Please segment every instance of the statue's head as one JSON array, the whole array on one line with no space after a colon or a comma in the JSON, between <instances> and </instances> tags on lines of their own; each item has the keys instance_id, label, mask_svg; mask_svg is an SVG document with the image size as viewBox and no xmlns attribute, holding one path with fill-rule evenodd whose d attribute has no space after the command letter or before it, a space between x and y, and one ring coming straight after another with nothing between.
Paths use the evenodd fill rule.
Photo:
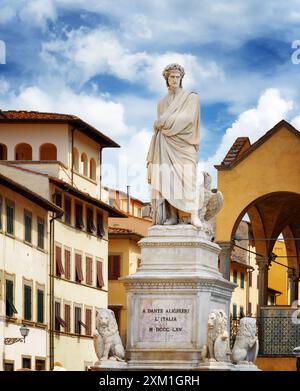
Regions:
<instances>
[{"instance_id":1,"label":"statue's head","mask_svg":"<svg viewBox=\"0 0 300 391\"><path fill-rule=\"evenodd\" d=\"M163 75L166 81L167 86L171 88L175 89L179 87L181 88L182 86L182 80L185 74L184 68L178 64L177 63L173 63L168 65L164 68Z\"/></svg>"}]
</instances>

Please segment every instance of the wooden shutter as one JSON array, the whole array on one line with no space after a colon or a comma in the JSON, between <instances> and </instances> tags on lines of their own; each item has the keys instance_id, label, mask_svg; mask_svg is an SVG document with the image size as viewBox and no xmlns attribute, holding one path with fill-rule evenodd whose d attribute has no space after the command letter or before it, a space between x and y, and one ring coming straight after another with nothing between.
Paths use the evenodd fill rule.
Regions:
<instances>
[{"instance_id":1,"label":"wooden shutter","mask_svg":"<svg viewBox=\"0 0 300 391\"><path fill-rule=\"evenodd\" d=\"M13 281L9 280L6 280L6 316L13 316Z\"/></svg>"},{"instance_id":2,"label":"wooden shutter","mask_svg":"<svg viewBox=\"0 0 300 391\"><path fill-rule=\"evenodd\" d=\"M85 279L83 278L82 265L82 259L80 254L76 254L75 257L75 263L76 281L80 283L81 282Z\"/></svg>"},{"instance_id":3,"label":"wooden shutter","mask_svg":"<svg viewBox=\"0 0 300 391\"><path fill-rule=\"evenodd\" d=\"M97 215L97 236L103 237L104 235L105 237L105 232L103 224L103 216L102 214L98 212Z\"/></svg>"},{"instance_id":4,"label":"wooden shutter","mask_svg":"<svg viewBox=\"0 0 300 391\"><path fill-rule=\"evenodd\" d=\"M25 233L25 241L29 243L31 243L31 239L32 235L31 236L32 228L32 216L30 212L25 211L24 213L24 217Z\"/></svg>"},{"instance_id":5,"label":"wooden shutter","mask_svg":"<svg viewBox=\"0 0 300 391\"><path fill-rule=\"evenodd\" d=\"M67 197L65 197L64 207L65 217L65 223L67 224L71 224L71 199Z\"/></svg>"},{"instance_id":6,"label":"wooden shutter","mask_svg":"<svg viewBox=\"0 0 300 391\"><path fill-rule=\"evenodd\" d=\"M250 301L248 304L248 314L246 315L251 316L252 316L252 304Z\"/></svg>"},{"instance_id":7,"label":"wooden shutter","mask_svg":"<svg viewBox=\"0 0 300 391\"><path fill-rule=\"evenodd\" d=\"M24 286L24 319L30 321L31 319L31 286L25 285Z\"/></svg>"},{"instance_id":8,"label":"wooden shutter","mask_svg":"<svg viewBox=\"0 0 300 391\"><path fill-rule=\"evenodd\" d=\"M61 277L62 274L64 274L64 270L63 268L61 256L62 254L61 248L58 246L56 246L56 276Z\"/></svg>"},{"instance_id":9,"label":"wooden shutter","mask_svg":"<svg viewBox=\"0 0 300 391\"><path fill-rule=\"evenodd\" d=\"M87 335L91 335L91 326L92 314L92 310L90 309L86 309L85 314L85 323L86 327L85 334Z\"/></svg>"},{"instance_id":10,"label":"wooden shutter","mask_svg":"<svg viewBox=\"0 0 300 391\"><path fill-rule=\"evenodd\" d=\"M95 232L96 230L96 228L94 224L93 219L94 214L93 212L93 208L87 208L87 231L91 233Z\"/></svg>"},{"instance_id":11,"label":"wooden shutter","mask_svg":"<svg viewBox=\"0 0 300 391\"><path fill-rule=\"evenodd\" d=\"M81 323L80 325L81 319L81 308L77 307L75 307L75 325L74 330L76 334L81 334Z\"/></svg>"},{"instance_id":12,"label":"wooden shutter","mask_svg":"<svg viewBox=\"0 0 300 391\"><path fill-rule=\"evenodd\" d=\"M97 261L96 265L97 279L97 287L102 288L104 285L103 272L102 267L103 269L103 263L101 261Z\"/></svg>"},{"instance_id":13,"label":"wooden shutter","mask_svg":"<svg viewBox=\"0 0 300 391\"><path fill-rule=\"evenodd\" d=\"M13 235L14 233L14 205L10 202L8 203L7 204L7 220L6 229L7 233Z\"/></svg>"},{"instance_id":14,"label":"wooden shutter","mask_svg":"<svg viewBox=\"0 0 300 391\"><path fill-rule=\"evenodd\" d=\"M38 226L38 247L42 249L44 249L44 230L45 224L44 220L40 219L38 219L37 228Z\"/></svg>"},{"instance_id":15,"label":"wooden shutter","mask_svg":"<svg viewBox=\"0 0 300 391\"><path fill-rule=\"evenodd\" d=\"M70 332L71 328L71 309L70 305L66 304L65 305L65 319L64 319L66 323L65 332Z\"/></svg>"},{"instance_id":16,"label":"wooden shutter","mask_svg":"<svg viewBox=\"0 0 300 391\"><path fill-rule=\"evenodd\" d=\"M108 263L109 273L109 279L112 280L116 280L120 277L121 273L121 256L119 255L110 255L108 260L109 264Z\"/></svg>"},{"instance_id":17,"label":"wooden shutter","mask_svg":"<svg viewBox=\"0 0 300 391\"><path fill-rule=\"evenodd\" d=\"M82 204L75 203L75 216L76 220L75 222L76 228L82 229L84 227L83 218L83 208Z\"/></svg>"},{"instance_id":18,"label":"wooden shutter","mask_svg":"<svg viewBox=\"0 0 300 391\"><path fill-rule=\"evenodd\" d=\"M64 253L65 257L65 278L69 280L70 280L71 276L71 255L70 251L65 249Z\"/></svg>"},{"instance_id":19,"label":"wooden shutter","mask_svg":"<svg viewBox=\"0 0 300 391\"><path fill-rule=\"evenodd\" d=\"M37 322L40 323L44 323L44 294L43 290L38 289L37 294Z\"/></svg>"},{"instance_id":20,"label":"wooden shutter","mask_svg":"<svg viewBox=\"0 0 300 391\"><path fill-rule=\"evenodd\" d=\"M248 274L249 278L249 287L252 287L252 274L251 270Z\"/></svg>"},{"instance_id":21,"label":"wooden shutter","mask_svg":"<svg viewBox=\"0 0 300 391\"><path fill-rule=\"evenodd\" d=\"M88 285L92 285L92 258L90 257L86 257L86 282Z\"/></svg>"},{"instance_id":22,"label":"wooden shutter","mask_svg":"<svg viewBox=\"0 0 300 391\"><path fill-rule=\"evenodd\" d=\"M60 314L60 303L56 302L55 303L55 331L60 331L60 324L59 320Z\"/></svg>"}]
</instances>

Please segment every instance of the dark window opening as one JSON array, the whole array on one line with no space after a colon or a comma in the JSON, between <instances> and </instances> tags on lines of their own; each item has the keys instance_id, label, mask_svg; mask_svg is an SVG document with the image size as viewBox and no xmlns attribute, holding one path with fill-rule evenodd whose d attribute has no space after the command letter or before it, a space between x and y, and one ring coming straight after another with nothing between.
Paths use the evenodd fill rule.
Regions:
<instances>
[{"instance_id":1,"label":"dark window opening","mask_svg":"<svg viewBox=\"0 0 300 391\"><path fill-rule=\"evenodd\" d=\"M83 205L81 204L76 203L75 206L75 226L80 229L84 228L83 215Z\"/></svg>"},{"instance_id":2,"label":"dark window opening","mask_svg":"<svg viewBox=\"0 0 300 391\"><path fill-rule=\"evenodd\" d=\"M70 225L71 223L71 216L72 212L71 203L71 199L65 196L64 201L64 207L65 223Z\"/></svg>"},{"instance_id":3,"label":"dark window opening","mask_svg":"<svg viewBox=\"0 0 300 391\"><path fill-rule=\"evenodd\" d=\"M44 244L45 228L45 224L44 220L40 219L39 218L37 222L38 236L38 248L43 249L44 249Z\"/></svg>"},{"instance_id":4,"label":"dark window opening","mask_svg":"<svg viewBox=\"0 0 300 391\"><path fill-rule=\"evenodd\" d=\"M108 279L111 280L118 280L118 279L121 275L121 256L119 255L109 255L108 260Z\"/></svg>"},{"instance_id":5,"label":"dark window opening","mask_svg":"<svg viewBox=\"0 0 300 391\"><path fill-rule=\"evenodd\" d=\"M103 216L102 214L98 212L97 215L97 236L101 237L105 236L105 232L103 222Z\"/></svg>"},{"instance_id":6,"label":"dark window opening","mask_svg":"<svg viewBox=\"0 0 300 391\"><path fill-rule=\"evenodd\" d=\"M87 231L90 233L92 233L96 232L96 228L94 224L93 217L94 217L94 213L93 208L87 208Z\"/></svg>"},{"instance_id":7,"label":"dark window opening","mask_svg":"<svg viewBox=\"0 0 300 391\"><path fill-rule=\"evenodd\" d=\"M32 239L32 214L29 212L25 211L24 213L24 217L25 233L25 241L29 243L31 243Z\"/></svg>"}]
</instances>

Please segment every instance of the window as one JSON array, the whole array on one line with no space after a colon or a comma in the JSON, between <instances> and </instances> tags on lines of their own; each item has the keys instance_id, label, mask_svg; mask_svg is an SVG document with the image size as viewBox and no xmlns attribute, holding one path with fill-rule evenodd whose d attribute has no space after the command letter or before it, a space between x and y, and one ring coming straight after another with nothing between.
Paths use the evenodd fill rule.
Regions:
<instances>
[{"instance_id":1,"label":"window","mask_svg":"<svg viewBox=\"0 0 300 391\"><path fill-rule=\"evenodd\" d=\"M91 335L91 326L92 314L92 310L90 309L86 309L85 312L85 323L86 327L85 334L87 335Z\"/></svg>"},{"instance_id":2,"label":"window","mask_svg":"<svg viewBox=\"0 0 300 391\"><path fill-rule=\"evenodd\" d=\"M109 310L110 308L113 312L119 329L120 329L120 322L121 312L121 308L116 306L109 306Z\"/></svg>"},{"instance_id":3,"label":"window","mask_svg":"<svg viewBox=\"0 0 300 391\"><path fill-rule=\"evenodd\" d=\"M98 259L96 265L97 280L96 282L97 288L102 288L104 285L103 275L102 271L103 265L102 261L98 261Z\"/></svg>"},{"instance_id":4,"label":"window","mask_svg":"<svg viewBox=\"0 0 300 391\"><path fill-rule=\"evenodd\" d=\"M84 227L83 218L83 205L78 203L75 203L75 224L76 228L82 229Z\"/></svg>"},{"instance_id":5,"label":"window","mask_svg":"<svg viewBox=\"0 0 300 391\"><path fill-rule=\"evenodd\" d=\"M6 316L12 317L14 315L12 314L17 314L17 311L15 307L14 306L14 284L12 280L10 280L6 279Z\"/></svg>"},{"instance_id":6,"label":"window","mask_svg":"<svg viewBox=\"0 0 300 391\"><path fill-rule=\"evenodd\" d=\"M84 175L85 176L89 175L88 174L88 162L87 155L84 153L83 152L81 156L80 169L80 174Z\"/></svg>"},{"instance_id":7,"label":"window","mask_svg":"<svg viewBox=\"0 0 300 391\"><path fill-rule=\"evenodd\" d=\"M81 308L77 307L75 307L75 315L74 320L75 318L74 330L75 334L81 334Z\"/></svg>"},{"instance_id":8,"label":"window","mask_svg":"<svg viewBox=\"0 0 300 391\"><path fill-rule=\"evenodd\" d=\"M61 277L64 273L63 265L62 264L62 260L61 255L62 257L62 252L61 247L57 246L55 247L56 261L56 276Z\"/></svg>"},{"instance_id":9,"label":"window","mask_svg":"<svg viewBox=\"0 0 300 391\"><path fill-rule=\"evenodd\" d=\"M245 315L244 310L244 306L240 306L240 318L244 317Z\"/></svg>"},{"instance_id":10,"label":"window","mask_svg":"<svg viewBox=\"0 0 300 391\"><path fill-rule=\"evenodd\" d=\"M66 303L64 307L65 309L65 321L66 325L65 328L65 332L68 332L68 334L71 330L71 306L67 304Z\"/></svg>"},{"instance_id":11,"label":"window","mask_svg":"<svg viewBox=\"0 0 300 391\"><path fill-rule=\"evenodd\" d=\"M58 191L54 191L56 192L53 194L55 204L59 207L61 208L62 206L62 193Z\"/></svg>"},{"instance_id":12,"label":"window","mask_svg":"<svg viewBox=\"0 0 300 391\"><path fill-rule=\"evenodd\" d=\"M139 257L137 260L137 268L140 268L142 263L142 261Z\"/></svg>"},{"instance_id":13,"label":"window","mask_svg":"<svg viewBox=\"0 0 300 391\"><path fill-rule=\"evenodd\" d=\"M31 321L32 317L32 297L31 299L32 290L31 286L28 285L24 285L24 319L30 321Z\"/></svg>"},{"instance_id":14,"label":"window","mask_svg":"<svg viewBox=\"0 0 300 391\"><path fill-rule=\"evenodd\" d=\"M65 196L64 201L64 209L65 223L70 225L71 223L72 208L71 207L71 200L70 198Z\"/></svg>"},{"instance_id":15,"label":"window","mask_svg":"<svg viewBox=\"0 0 300 391\"><path fill-rule=\"evenodd\" d=\"M79 154L77 149L75 148L73 148L73 169L78 172L79 170Z\"/></svg>"},{"instance_id":16,"label":"window","mask_svg":"<svg viewBox=\"0 0 300 391\"><path fill-rule=\"evenodd\" d=\"M64 253L65 257L65 278L69 280L70 280L71 276L71 254L69 250L65 249Z\"/></svg>"},{"instance_id":17,"label":"window","mask_svg":"<svg viewBox=\"0 0 300 391\"><path fill-rule=\"evenodd\" d=\"M57 149L55 145L50 143L47 143L40 146L40 160L43 161L56 161L57 159Z\"/></svg>"},{"instance_id":18,"label":"window","mask_svg":"<svg viewBox=\"0 0 300 391\"><path fill-rule=\"evenodd\" d=\"M94 212L93 208L88 207L87 210L87 232L92 233L94 233L96 231L96 227L95 227L93 219L94 217Z\"/></svg>"},{"instance_id":19,"label":"window","mask_svg":"<svg viewBox=\"0 0 300 391\"><path fill-rule=\"evenodd\" d=\"M241 272L240 286L243 290L244 288L244 284L245 276L244 272Z\"/></svg>"},{"instance_id":20,"label":"window","mask_svg":"<svg viewBox=\"0 0 300 391\"><path fill-rule=\"evenodd\" d=\"M248 284L249 282L249 287L252 287L252 271L249 271L248 276L249 281Z\"/></svg>"},{"instance_id":21,"label":"window","mask_svg":"<svg viewBox=\"0 0 300 391\"><path fill-rule=\"evenodd\" d=\"M15 160L27 160L31 161L32 159L32 148L29 144L23 143L19 144L15 147Z\"/></svg>"},{"instance_id":22,"label":"window","mask_svg":"<svg viewBox=\"0 0 300 391\"><path fill-rule=\"evenodd\" d=\"M2 144L0 144L0 160L7 160L7 149L6 145Z\"/></svg>"},{"instance_id":23,"label":"window","mask_svg":"<svg viewBox=\"0 0 300 391\"><path fill-rule=\"evenodd\" d=\"M24 240L29 243L31 243L32 239L32 214L29 212L25 210L24 213L24 220L25 232L25 236Z\"/></svg>"},{"instance_id":24,"label":"window","mask_svg":"<svg viewBox=\"0 0 300 391\"><path fill-rule=\"evenodd\" d=\"M45 366L45 359L36 359L35 362L35 370L38 371L42 371L46 369Z\"/></svg>"},{"instance_id":25,"label":"window","mask_svg":"<svg viewBox=\"0 0 300 391\"><path fill-rule=\"evenodd\" d=\"M117 280L121 275L121 259L120 255L109 255L108 260L108 279L111 280Z\"/></svg>"},{"instance_id":26,"label":"window","mask_svg":"<svg viewBox=\"0 0 300 391\"><path fill-rule=\"evenodd\" d=\"M2 200L2 196L0 196L0 231L1 231L3 227L2 220L2 205L3 201Z\"/></svg>"},{"instance_id":27,"label":"window","mask_svg":"<svg viewBox=\"0 0 300 391\"><path fill-rule=\"evenodd\" d=\"M44 324L44 291L40 289L38 289L37 292L37 322L42 324L43 322Z\"/></svg>"},{"instance_id":28,"label":"window","mask_svg":"<svg viewBox=\"0 0 300 391\"><path fill-rule=\"evenodd\" d=\"M140 208L139 207L137 211L137 215L140 219L142 216L142 209Z\"/></svg>"},{"instance_id":29,"label":"window","mask_svg":"<svg viewBox=\"0 0 300 391\"><path fill-rule=\"evenodd\" d=\"M60 326L65 327L66 327L66 322L62 319L60 313L61 315L61 304L59 302L55 302L55 331L61 332L60 331Z\"/></svg>"},{"instance_id":30,"label":"window","mask_svg":"<svg viewBox=\"0 0 300 391\"><path fill-rule=\"evenodd\" d=\"M96 163L94 159L91 159L90 162L90 178L95 181L96 179Z\"/></svg>"},{"instance_id":31,"label":"window","mask_svg":"<svg viewBox=\"0 0 300 391\"><path fill-rule=\"evenodd\" d=\"M233 304L233 319L236 319L237 317L237 305L235 304Z\"/></svg>"},{"instance_id":32,"label":"window","mask_svg":"<svg viewBox=\"0 0 300 391\"><path fill-rule=\"evenodd\" d=\"M103 215L101 213L97 212L97 236L103 237L104 235L105 237L105 232L103 224Z\"/></svg>"},{"instance_id":33,"label":"window","mask_svg":"<svg viewBox=\"0 0 300 391\"><path fill-rule=\"evenodd\" d=\"M31 358L27 358L23 357L22 360L22 368L32 369L31 368Z\"/></svg>"},{"instance_id":34,"label":"window","mask_svg":"<svg viewBox=\"0 0 300 391\"><path fill-rule=\"evenodd\" d=\"M234 270L233 273L233 282L236 283L237 283L237 277L238 275L236 270Z\"/></svg>"},{"instance_id":35,"label":"window","mask_svg":"<svg viewBox=\"0 0 300 391\"><path fill-rule=\"evenodd\" d=\"M83 276L82 267L82 258L80 254L75 254L75 281L79 283L80 283L84 280Z\"/></svg>"},{"instance_id":36,"label":"window","mask_svg":"<svg viewBox=\"0 0 300 391\"><path fill-rule=\"evenodd\" d=\"M39 218L38 217L37 224L38 238L38 242L37 244L39 249L44 249L44 245L45 227L45 223L43 219Z\"/></svg>"},{"instance_id":37,"label":"window","mask_svg":"<svg viewBox=\"0 0 300 391\"><path fill-rule=\"evenodd\" d=\"M14 362L4 361L4 371L14 371Z\"/></svg>"},{"instance_id":38,"label":"window","mask_svg":"<svg viewBox=\"0 0 300 391\"><path fill-rule=\"evenodd\" d=\"M6 206L6 232L9 234L14 235L14 205L11 201L7 201Z\"/></svg>"},{"instance_id":39,"label":"window","mask_svg":"<svg viewBox=\"0 0 300 391\"><path fill-rule=\"evenodd\" d=\"M92 258L90 257L86 257L86 284L88 285L92 285Z\"/></svg>"}]
</instances>

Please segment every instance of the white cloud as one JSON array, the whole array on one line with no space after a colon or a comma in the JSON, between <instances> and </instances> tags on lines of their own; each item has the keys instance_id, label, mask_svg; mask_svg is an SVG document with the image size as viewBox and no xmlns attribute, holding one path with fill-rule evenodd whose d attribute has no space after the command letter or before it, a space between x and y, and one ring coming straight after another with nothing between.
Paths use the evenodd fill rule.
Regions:
<instances>
[{"instance_id":1,"label":"white cloud","mask_svg":"<svg viewBox=\"0 0 300 391\"><path fill-rule=\"evenodd\" d=\"M251 143L255 142L260 137L282 119L286 117L293 107L293 101L282 98L279 89L271 88L263 92L259 98L257 106L241 113L231 127L227 129L220 144L213 155L207 161L200 161L201 169L208 171L212 176L216 184L216 171L213 166L221 163L225 156L237 137L249 137Z\"/></svg>"},{"instance_id":2,"label":"white cloud","mask_svg":"<svg viewBox=\"0 0 300 391\"><path fill-rule=\"evenodd\" d=\"M90 95L85 93L77 94L70 89L60 84L60 90L49 91L33 86L22 89L19 93L11 92L4 98L0 99L0 107L3 109L26 110L33 110L63 113L76 115L105 133L109 136L114 137L120 137L131 132L124 122L124 108L122 104L110 100L106 100L98 96Z\"/></svg>"}]
</instances>

